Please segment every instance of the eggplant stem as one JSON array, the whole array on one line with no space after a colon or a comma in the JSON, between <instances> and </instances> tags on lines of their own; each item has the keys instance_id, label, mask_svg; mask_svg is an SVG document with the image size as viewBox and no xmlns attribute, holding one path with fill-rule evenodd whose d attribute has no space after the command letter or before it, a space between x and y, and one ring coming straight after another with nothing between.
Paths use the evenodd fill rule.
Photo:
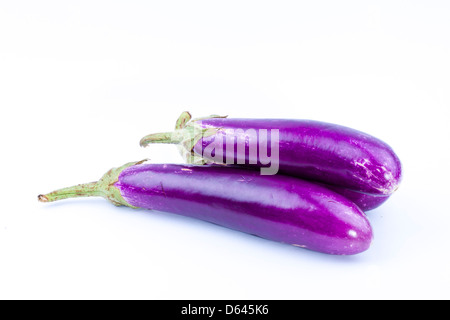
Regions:
<instances>
[{"instance_id":1,"label":"eggplant stem","mask_svg":"<svg viewBox=\"0 0 450 320\"><path fill-rule=\"evenodd\" d=\"M103 192L98 189L98 182L90 182L92 183L81 184L74 186L60 189L44 195L42 194L37 197L40 202L52 202L65 199L71 198L84 197L99 196L103 196Z\"/></svg>"},{"instance_id":2,"label":"eggplant stem","mask_svg":"<svg viewBox=\"0 0 450 320\"><path fill-rule=\"evenodd\" d=\"M128 163L120 167L109 170L99 181L83 184L73 186L56 190L47 194L40 194L38 197L38 201L43 202L52 202L71 198L86 197L92 197L96 196L105 198L112 202L114 205L119 206L123 205L136 208L128 203L122 196L119 189L115 185L119 178L120 173L127 168L132 166L141 164L147 160L147 159L140 161Z\"/></svg>"},{"instance_id":3,"label":"eggplant stem","mask_svg":"<svg viewBox=\"0 0 450 320\"><path fill-rule=\"evenodd\" d=\"M207 117L192 119L190 112L184 111L179 117L176 122L175 130L172 132L167 132L150 134L144 137L140 141L140 147L146 147L151 144L157 143L164 144L175 144L179 150L180 153L187 163L194 164L206 164L207 162L200 156L195 154L194 147L200 140L214 135L221 130L221 128L211 127L202 127L201 122L203 120L218 118L226 118L227 116L212 115Z\"/></svg>"},{"instance_id":4,"label":"eggplant stem","mask_svg":"<svg viewBox=\"0 0 450 320\"><path fill-rule=\"evenodd\" d=\"M177 120L176 122L175 129L181 129L185 128L187 123L192 119L192 117L190 113L186 111L184 111Z\"/></svg>"},{"instance_id":5,"label":"eggplant stem","mask_svg":"<svg viewBox=\"0 0 450 320\"><path fill-rule=\"evenodd\" d=\"M183 140L183 134L180 132L184 129L179 129L181 130L176 130L172 132L156 133L147 135L140 140L140 146L142 147L146 147L150 144L156 143L169 144L178 144L182 142Z\"/></svg>"}]
</instances>

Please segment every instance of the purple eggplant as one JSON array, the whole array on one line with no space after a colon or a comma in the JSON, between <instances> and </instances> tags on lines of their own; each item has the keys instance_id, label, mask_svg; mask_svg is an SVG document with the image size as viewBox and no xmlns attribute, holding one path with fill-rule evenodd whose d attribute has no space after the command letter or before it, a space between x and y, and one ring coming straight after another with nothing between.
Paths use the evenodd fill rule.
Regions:
<instances>
[{"instance_id":1,"label":"purple eggplant","mask_svg":"<svg viewBox=\"0 0 450 320\"><path fill-rule=\"evenodd\" d=\"M145 164L136 161L108 171L99 181L58 190L38 197L40 202L49 202L74 197L101 196L118 205L162 211L192 217L268 239L324 253L339 255L349 255L361 253L369 248L373 237L371 226L365 214L354 203L342 196L321 186L292 177L280 175L260 175L258 171L212 165Z\"/></svg>"},{"instance_id":2,"label":"purple eggplant","mask_svg":"<svg viewBox=\"0 0 450 320\"><path fill-rule=\"evenodd\" d=\"M365 133L344 126L316 121L276 119L237 119L215 116L206 118L192 119L189 113L184 112L178 120L175 131L148 135L141 140L141 146L146 146L152 143L166 143L177 144L188 161L197 163L199 161L242 165L248 167L266 168L270 159L270 165L276 165L280 173L320 182L370 195L381 196L389 196L397 189L401 180L402 172L400 160L390 146L378 139ZM267 150L260 149L262 141Z\"/></svg>"}]
</instances>

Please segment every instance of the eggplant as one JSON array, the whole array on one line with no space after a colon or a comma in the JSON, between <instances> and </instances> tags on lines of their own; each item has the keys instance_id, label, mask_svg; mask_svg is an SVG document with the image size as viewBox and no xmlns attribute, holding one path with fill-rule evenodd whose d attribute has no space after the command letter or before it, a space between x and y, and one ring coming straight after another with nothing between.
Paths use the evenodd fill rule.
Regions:
<instances>
[{"instance_id":1,"label":"eggplant","mask_svg":"<svg viewBox=\"0 0 450 320\"><path fill-rule=\"evenodd\" d=\"M191 163L220 163L262 168L268 167L268 161L281 173L344 188L370 196L388 196L396 191L401 181L402 169L399 158L388 144L368 134L340 125L308 120L270 119L235 119L217 116L195 119L191 119L189 112L184 112L177 121L176 128L173 132L150 134L141 139L141 146L147 146L152 143L162 143L177 144L187 161ZM252 147L262 143L268 149L261 153L261 144L257 152L252 152ZM266 133L266 135L259 135L254 133Z\"/></svg>"},{"instance_id":2,"label":"eggplant","mask_svg":"<svg viewBox=\"0 0 450 320\"><path fill-rule=\"evenodd\" d=\"M112 204L167 212L199 219L267 239L285 243L295 246L333 255L351 255L361 253L370 247L373 237L372 228L365 214L354 203L342 196L324 187L296 178L280 175L260 175L257 170L250 170L213 165L146 164L142 162L133 162L109 171L97 182L79 185L58 190L38 197L40 202L49 202L76 197L99 196L110 200Z\"/></svg>"}]
</instances>

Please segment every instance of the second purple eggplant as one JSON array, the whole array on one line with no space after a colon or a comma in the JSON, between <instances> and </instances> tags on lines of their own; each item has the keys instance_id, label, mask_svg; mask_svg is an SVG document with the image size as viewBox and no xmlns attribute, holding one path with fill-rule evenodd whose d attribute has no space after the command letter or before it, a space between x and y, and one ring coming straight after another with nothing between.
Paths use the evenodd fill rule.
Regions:
<instances>
[{"instance_id":1,"label":"second purple eggplant","mask_svg":"<svg viewBox=\"0 0 450 320\"><path fill-rule=\"evenodd\" d=\"M191 119L190 113L184 112L177 121L176 128L173 132L151 134L141 139L141 146L147 146L152 143L165 143L176 144L189 162L222 163L261 168L267 166L268 155L278 155L272 159L279 168L280 173L327 184L352 196L366 203L368 208L374 208L383 202L396 191L401 181L402 171L400 160L388 144L370 135L344 126L316 121L279 119L237 119L215 116L196 119ZM266 152L251 152L251 148L261 142L261 137L257 135L261 131L267 133L265 140ZM277 151L273 146L274 137L269 134L273 131L277 133ZM212 153L211 150L212 144L216 146Z\"/></svg>"}]
</instances>

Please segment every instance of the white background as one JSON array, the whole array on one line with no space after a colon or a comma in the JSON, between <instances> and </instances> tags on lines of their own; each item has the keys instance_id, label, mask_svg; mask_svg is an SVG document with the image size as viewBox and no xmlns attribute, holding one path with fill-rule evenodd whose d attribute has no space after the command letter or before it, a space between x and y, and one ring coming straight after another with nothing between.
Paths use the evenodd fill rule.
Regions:
<instances>
[{"instance_id":1,"label":"white background","mask_svg":"<svg viewBox=\"0 0 450 320\"><path fill-rule=\"evenodd\" d=\"M0 5L0 94L1 120L0 299L415 299L450 298L450 195L449 180L450 146L450 1L241 1L2 1ZM402 188L382 207L368 214L376 235L370 251L351 257L329 256L257 238L200 221L164 213L115 207L102 199L75 199L53 204L39 204L35 196L65 186L96 180L111 167L149 157L152 162L182 162L174 146L139 147L138 141L146 133L171 130L177 117L185 109L195 117L218 114L240 117L308 118L346 125L377 136L392 146L405 165Z\"/></svg>"}]
</instances>

